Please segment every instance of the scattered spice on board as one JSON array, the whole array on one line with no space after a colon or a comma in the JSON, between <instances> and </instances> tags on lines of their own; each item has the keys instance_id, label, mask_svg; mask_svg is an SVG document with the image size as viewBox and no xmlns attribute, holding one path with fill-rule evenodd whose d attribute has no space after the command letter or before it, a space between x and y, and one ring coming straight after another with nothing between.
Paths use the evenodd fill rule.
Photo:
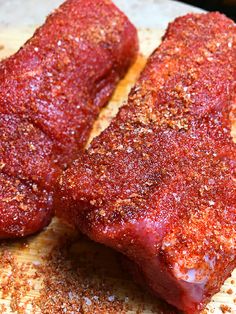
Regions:
<instances>
[{"instance_id":1,"label":"scattered spice on board","mask_svg":"<svg viewBox=\"0 0 236 314\"><path fill-rule=\"evenodd\" d=\"M112 313L125 313L127 309L126 303L118 300L113 294L112 287L104 280L97 280L90 275L97 272L89 262L87 264L83 263L83 268L79 267L79 259L70 254L70 243L65 240L63 244L53 249L51 253L45 258L44 263L35 266L40 277L43 276L44 280L43 279L44 286L41 290L40 296L35 302L44 314L51 313L103 313L107 312Z\"/></svg>"},{"instance_id":2,"label":"scattered spice on board","mask_svg":"<svg viewBox=\"0 0 236 314\"><path fill-rule=\"evenodd\" d=\"M82 263L82 268L80 268L79 260L73 256L70 251L71 245L67 239L60 241L60 245L53 248L50 253L43 257L42 261L22 262L17 259L11 251L4 248L0 254L0 268L4 270L1 275L0 285L1 299L10 299L10 307L12 311L19 314L32 313L53 314L68 313L72 314L79 313L125 313L128 309L127 301L118 299L113 290L112 286L106 282L106 279L97 280L96 276L92 277L96 272L91 263ZM1 313L7 313L7 306L1 305L0 309ZM38 285L40 285L39 292L39 296L36 292Z\"/></svg>"},{"instance_id":3,"label":"scattered spice on board","mask_svg":"<svg viewBox=\"0 0 236 314\"><path fill-rule=\"evenodd\" d=\"M223 314L224 313L232 313L232 311L231 307L230 307L226 305L221 305L220 308Z\"/></svg>"}]
</instances>

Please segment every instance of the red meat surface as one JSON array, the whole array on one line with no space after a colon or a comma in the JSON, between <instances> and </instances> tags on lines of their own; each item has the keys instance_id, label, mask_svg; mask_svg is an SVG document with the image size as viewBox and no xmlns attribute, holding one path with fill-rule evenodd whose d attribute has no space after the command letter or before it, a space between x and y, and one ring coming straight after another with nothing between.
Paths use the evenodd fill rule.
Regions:
<instances>
[{"instance_id":1,"label":"red meat surface","mask_svg":"<svg viewBox=\"0 0 236 314\"><path fill-rule=\"evenodd\" d=\"M219 290L220 286L236 265L236 147L231 136L230 112L235 101L236 59L236 28L233 22L218 12L199 15L190 14L175 20L169 27L160 46L150 58L145 69L129 96L128 101L121 109L108 128L98 137L94 139L89 148L60 178L57 197L57 215L96 241L112 247L127 256L133 262L133 272L153 293L187 313L192 314L201 310L212 295Z\"/></svg>"},{"instance_id":2,"label":"red meat surface","mask_svg":"<svg viewBox=\"0 0 236 314\"><path fill-rule=\"evenodd\" d=\"M66 168L84 147L88 138L92 125L100 110L108 101L117 83L123 76L137 54L138 47L136 30L123 13L119 11L111 1L103 0L68 0L48 18L43 26L37 30L31 39L14 55L0 62L0 237L13 237L22 236L33 233L39 230L49 222L53 213L52 205L53 187L56 179L62 170Z\"/></svg>"}]
</instances>

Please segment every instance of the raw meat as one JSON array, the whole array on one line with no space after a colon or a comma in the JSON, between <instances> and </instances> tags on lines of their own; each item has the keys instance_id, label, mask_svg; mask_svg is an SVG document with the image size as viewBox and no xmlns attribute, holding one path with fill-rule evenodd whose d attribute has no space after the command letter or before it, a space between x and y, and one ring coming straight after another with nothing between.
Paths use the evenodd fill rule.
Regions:
<instances>
[{"instance_id":1,"label":"raw meat","mask_svg":"<svg viewBox=\"0 0 236 314\"><path fill-rule=\"evenodd\" d=\"M14 55L0 63L0 237L13 237L22 236L36 232L46 225L50 220L53 213L52 205L53 187L56 179L63 169L67 167L86 143L93 123L102 107L107 103L116 85L125 73L137 54L138 46L136 30L124 14L119 11L112 2L105 0L68 0L46 20L45 24L35 32L34 36Z\"/></svg>"},{"instance_id":2,"label":"raw meat","mask_svg":"<svg viewBox=\"0 0 236 314\"><path fill-rule=\"evenodd\" d=\"M233 22L218 12L200 15L190 14L175 20L169 27L160 46L150 58L146 67L136 85L131 92L127 104L123 106L108 128L94 140L88 150L60 178L57 197L57 215L70 224L78 228L92 239L116 249L128 257L133 262L133 273L155 294L162 297L169 303L190 314L200 311L212 295L219 290L220 286L236 265L236 147L231 136L230 112L235 101L236 59L236 28Z\"/></svg>"}]
</instances>

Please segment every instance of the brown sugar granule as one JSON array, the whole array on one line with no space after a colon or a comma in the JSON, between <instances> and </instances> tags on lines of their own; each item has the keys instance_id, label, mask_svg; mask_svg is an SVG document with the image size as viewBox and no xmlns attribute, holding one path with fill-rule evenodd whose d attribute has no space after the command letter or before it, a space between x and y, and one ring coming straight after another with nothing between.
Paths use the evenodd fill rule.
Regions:
<instances>
[{"instance_id":1,"label":"brown sugar granule","mask_svg":"<svg viewBox=\"0 0 236 314\"><path fill-rule=\"evenodd\" d=\"M231 288L227 290L227 294L231 294L229 295L233 294L233 290Z\"/></svg>"},{"instance_id":2,"label":"brown sugar granule","mask_svg":"<svg viewBox=\"0 0 236 314\"><path fill-rule=\"evenodd\" d=\"M220 305L220 310L221 308L222 313L227 313L227 312L231 313L231 309L232 311L231 307L230 307L226 305L222 305L224 304Z\"/></svg>"},{"instance_id":3,"label":"brown sugar granule","mask_svg":"<svg viewBox=\"0 0 236 314\"><path fill-rule=\"evenodd\" d=\"M6 306L2 304L1 306L0 304L0 313L3 313L7 311L7 310Z\"/></svg>"}]
</instances>

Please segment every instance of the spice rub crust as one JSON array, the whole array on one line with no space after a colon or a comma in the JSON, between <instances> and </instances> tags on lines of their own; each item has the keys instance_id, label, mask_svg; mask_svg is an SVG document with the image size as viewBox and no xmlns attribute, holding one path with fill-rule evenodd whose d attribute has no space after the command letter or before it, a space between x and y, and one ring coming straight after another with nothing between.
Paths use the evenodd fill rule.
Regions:
<instances>
[{"instance_id":1,"label":"spice rub crust","mask_svg":"<svg viewBox=\"0 0 236 314\"><path fill-rule=\"evenodd\" d=\"M235 101L236 57L236 28L233 22L218 12L199 15L190 14L175 20L169 27L160 46L150 58L145 69L129 96L128 102L121 109L108 128L92 142L89 148L60 178L57 199L57 215L70 224L78 228L94 240L114 248L126 255L135 264L145 283L153 292L187 313L194 313L200 311L212 295L216 292L235 266L236 246L236 182L235 178L236 164L236 148L231 136L230 112Z\"/></svg>"}]
</instances>

